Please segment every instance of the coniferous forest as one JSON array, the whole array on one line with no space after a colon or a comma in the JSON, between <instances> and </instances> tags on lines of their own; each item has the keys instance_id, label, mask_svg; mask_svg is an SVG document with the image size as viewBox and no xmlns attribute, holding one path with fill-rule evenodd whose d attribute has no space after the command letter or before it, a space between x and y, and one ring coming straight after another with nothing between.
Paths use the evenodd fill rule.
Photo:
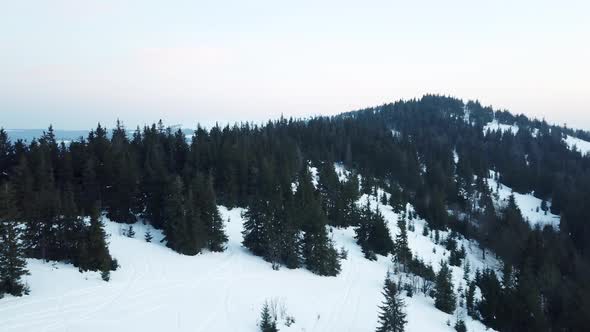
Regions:
<instances>
[{"instance_id":1,"label":"coniferous forest","mask_svg":"<svg viewBox=\"0 0 590 332\"><path fill-rule=\"evenodd\" d=\"M385 189L384 201L400 211L410 202L418 215L427 221L429 232L447 231L478 241L483 253L494 252L503 262L502 274L491 269L478 272L465 289L468 314L498 331L583 331L590 327L590 208L590 157L568 148L562 139L567 135L590 139L590 133L548 124L542 121L445 96L427 95L420 99L403 101L334 116L305 119L280 119L262 124L243 123L207 129L198 126L191 138L160 123L140 128L127 128L120 122L111 130L99 125L86 136L67 144L58 141L51 127L40 137L29 142L10 140L6 132L0 129L0 294L24 295L29 291L20 278L27 273L25 258L67 262L84 271L99 271L106 281L119 264L109 252L103 218L126 225L141 220L164 232L165 245L183 255L223 251L228 238L217 205L248 208L244 215L243 247L272 264L272 268L304 268L320 276L338 276L344 254L334 245L327 226L355 228L355 238L367 259L389 254L406 270L432 282L436 308L452 314L456 306L455 290L445 261L436 275L408 250L406 229L412 227L404 218L398 222L401 233L392 238L380 211L355 205L361 194L376 193L377 187ZM500 210L494 203L487 181L491 174L518 193L532 193L544 202L543 209L561 217L559 227L531 227L512 198ZM384 289L385 301L380 309L381 331L402 331L406 321L399 286L387 278ZM448 264L459 266L466 253L450 237L444 244L453 254ZM484 126L494 119L500 123L519 126L518 132L486 130ZM352 171L346 182L339 179L333 164L340 163ZM314 185L310 167L317 169L319 182ZM475 286L481 291L481 297L474 298Z\"/></svg>"}]
</instances>

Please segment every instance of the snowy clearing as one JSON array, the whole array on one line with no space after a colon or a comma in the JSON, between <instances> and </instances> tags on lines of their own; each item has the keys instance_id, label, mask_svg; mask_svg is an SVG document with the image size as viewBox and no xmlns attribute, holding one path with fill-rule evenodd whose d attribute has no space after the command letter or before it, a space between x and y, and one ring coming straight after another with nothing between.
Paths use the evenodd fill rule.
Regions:
<instances>
[{"instance_id":1,"label":"snowy clearing","mask_svg":"<svg viewBox=\"0 0 590 332\"><path fill-rule=\"evenodd\" d=\"M589 153L590 153L590 142L571 136L567 135L565 139L564 140L567 145L569 149L573 150L575 146L579 152L580 151L583 156Z\"/></svg>"},{"instance_id":2,"label":"snowy clearing","mask_svg":"<svg viewBox=\"0 0 590 332\"><path fill-rule=\"evenodd\" d=\"M354 239L353 228L331 230L336 246L348 249L348 258L342 262L342 273L337 277L319 277L303 269L273 271L270 264L251 254L242 246L242 209L228 210L221 206L220 211L224 218L229 239L227 250L222 253L206 253L192 257L177 254L160 243L161 233L140 223L134 225L136 238L128 238L122 232L127 226L107 221L105 227L110 236L109 248L121 267L112 273L110 282L103 282L97 272L80 273L73 266L61 263L47 263L32 259L27 261L31 275L26 278L31 288L31 295L20 298L8 297L0 301L0 330L5 331L139 331L256 331L260 309L266 300L273 301L295 319L295 323L287 328L279 318L281 331L368 331L376 329L383 281L391 262L390 258L381 256L374 262L365 259ZM406 298L408 318L407 331L454 331L446 323L456 319L434 308L433 299L417 294L410 298ZM438 269L438 262L449 256L446 250L420 234L425 221L415 220L416 232L409 232L410 249ZM462 240L467 249L467 258L474 269L497 263L488 256L488 263L481 261L478 247ZM375 202L383 213L393 234L397 232L397 215L389 207ZM486 327L466 316L468 331L484 331ZM454 279L458 286L462 276L462 268L452 267ZM152 244L145 242L143 237L148 227L154 237ZM364 196L359 203L367 199L376 200L374 196Z\"/></svg>"},{"instance_id":3,"label":"snowy clearing","mask_svg":"<svg viewBox=\"0 0 590 332\"><path fill-rule=\"evenodd\" d=\"M516 203L520 209L524 218L532 228L536 225L543 227L547 225L551 226L555 229L559 229L560 217L551 213L550 211L544 212L541 208L542 200L535 197L531 194L522 194L515 192L509 187L495 180L495 173L490 170L490 177L488 180L489 187L493 194L495 194L497 199L496 204L500 207L504 205L511 194L514 195Z\"/></svg>"}]
</instances>

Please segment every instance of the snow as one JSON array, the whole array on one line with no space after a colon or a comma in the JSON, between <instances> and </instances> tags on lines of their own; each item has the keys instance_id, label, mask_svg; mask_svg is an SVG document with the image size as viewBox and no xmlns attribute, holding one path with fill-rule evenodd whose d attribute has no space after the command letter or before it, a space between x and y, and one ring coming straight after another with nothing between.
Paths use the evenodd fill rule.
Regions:
<instances>
[{"instance_id":1,"label":"snow","mask_svg":"<svg viewBox=\"0 0 590 332\"><path fill-rule=\"evenodd\" d=\"M494 121L490 122L484 126L483 130L484 134L487 133L488 130L493 131L500 131L503 133L508 132L512 132L510 133L514 134L518 133L519 129L519 127L515 125L511 125L503 124L499 123L497 120L492 120Z\"/></svg>"},{"instance_id":2,"label":"snow","mask_svg":"<svg viewBox=\"0 0 590 332\"><path fill-rule=\"evenodd\" d=\"M553 214L548 210L546 214L541 209L542 200L537 198L532 194L522 194L515 192L509 187L502 184L495 180L496 176L496 172L490 171L490 177L488 180L489 189L497 196L496 203L498 207L505 205L510 195L513 194L517 205L520 209L524 218L528 222L531 227L538 225L541 227L550 226L555 229L559 228L560 217ZM548 207L551 207L548 202Z\"/></svg>"},{"instance_id":3,"label":"snow","mask_svg":"<svg viewBox=\"0 0 590 332\"><path fill-rule=\"evenodd\" d=\"M568 148L572 150L573 150L575 146L579 152L580 151L583 156L589 153L590 153L590 142L580 139L569 135L568 134L564 140L568 147Z\"/></svg>"},{"instance_id":4,"label":"snow","mask_svg":"<svg viewBox=\"0 0 590 332\"><path fill-rule=\"evenodd\" d=\"M310 165L308 167L311 177L312 183L313 184L316 189L318 186L319 175L317 167L314 167Z\"/></svg>"},{"instance_id":5,"label":"snow","mask_svg":"<svg viewBox=\"0 0 590 332\"><path fill-rule=\"evenodd\" d=\"M343 164L339 163L334 163L334 165L335 171L338 177L340 182L344 182L347 181L349 176L350 176L351 172L345 168ZM362 176L358 175L359 183Z\"/></svg>"},{"instance_id":6,"label":"snow","mask_svg":"<svg viewBox=\"0 0 590 332\"><path fill-rule=\"evenodd\" d=\"M138 222L134 226L136 238L127 238L123 233L127 226L105 220L111 254L119 261L120 268L112 273L110 282L103 282L97 272L80 273L73 266L62 263L48 263L33 259L28 259L28 267L32 274L25 279L31 288L31 295L20 298L8 297L0 300L0 330L4 332L15 331L140 331L144 332L181 331L256 331L261 308L265 300L275 303L287 313L279 316L279 331L374 331L378 322L378 307L383 300L381 292L385 275L392 268L391 257L378 256L377 262L366 260L355 241L353 228L329 229L337 247L348 251L348 258L342 261L342 273L336 277L320 277L304 269L274 271L269 264L242 247L243 209L229 209L219 206L229 239L226 251L221 253L208 252L195 256L185 256L174 252L161 243L162 233ZM447 323L455 324L456 316L443 313L435 308L433 299L417 293L411 298L405 298L408 323L406 331L454 331ZM437 270L439 261L448 259L449 252L421 232L426 222L419 218L413 220L416 230L408 233L409 248ZM459 246L464 245L473 271L486 267L497 268L498 264L490 253L484 261L475 244L460 238ZM397 225L398 216L389 205L382 205L375 196L364 195L356 204L363 205L368 200L383 213L393 236L399 232ZM464 314L464 309L458 309L465 320L469 331L485 331L485 326ZM456 290L462 279L463 271L461 267L451 267ZM153 237L151 244L144 241L144 234L149 229ZM284 325L286 316L292 316L296 322L289 327ZM441 240L448 236L448 232L440 232ZM340 166L337 171L341 173L347 172ZM413 211L412 205L407 205L407 211Z\"/></svg>"}]
</instances>

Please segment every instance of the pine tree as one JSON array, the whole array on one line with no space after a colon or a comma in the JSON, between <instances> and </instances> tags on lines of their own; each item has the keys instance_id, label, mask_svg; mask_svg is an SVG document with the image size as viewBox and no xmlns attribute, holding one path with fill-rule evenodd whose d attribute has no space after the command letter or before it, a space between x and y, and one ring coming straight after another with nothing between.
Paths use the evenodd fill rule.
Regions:
<instances>
[{"instance_id":1,"label":"pine tree","mask_svg":"<svg viewBox=\"0 0 590 332\"><path fill-rule=\"evenodd\" d=\"M135 232L132 225L129 225L129 226L126 232L126 236L130 238L134 238L136 233Z\"/></svg>"},{"instance_id":2,"label":"pine tree","mask_svg":"<svg viewBox=\"0 0 590 332\"><path fill-rule=\"evenodd\" d=\"M358 226L355 229L355 238L358 244L361 248L366 258L369 258L373 256L371 250L369 246L369 240L371 225L372 217L372 213L369 200L367 200L367 203L363 209L362 208Z\"/></svg>"},{"instance_id":3,"label":"pine tree","mask_svg":"<svg viewBox=\"0 0 590 332\"><path fill-rule=\"evenodd\" d=\"M467 329L465 323L462 319L458 319L454 327L457 332L467 332Z\"/></svg>"},{"instance_id":4,"label":"pine tree","mask_svg":"<svg viewBox=\"0 0 590 332\"><path fill-rule=\"evenodd\" d=\"M145 234L144 238L146 242L151 243L151 242L153 238L153 237L150 230L148 229L145 233Z\"/></svg>"},{"instance_id":5,"label":"pine tree","mask_svg":"<svg viewBox=\"0 0 590 332\"><path fill-rule=\"evenodd\" d=\"M267 255L268 249L268 239L270 230L271 216L269 203L262 198L261 199L253 201L243 215L244 220L243 239L243 245L251 251L254 255L261 256Z\"/></svg>"},{"instance_id":6,"label":"pine tree","mask_svg":"<svg viewBox=\"0 0 590 332\"><path fill-rule=\"evenodd\" d=\"M187 224L186 219L183 183L180 177L178 176L168 182L164 198L162 216L164 239L168 247L180 253L189 254L186 248Z\"/></svg>"},{"instance_id":7,"label":"pine tree","mask_svg":"<svg viewBox=\"0 0 590 332\"><path fill-rule=\"evenodd\" d=\"M202 203L194 193L198 190L198 187L194 187L194 182L189 186L184 205L186 210L185 219L185 224L186 234L184 234L184 254L194 255L200 253L203 249L207 247L207 229L202 217L201 209Z\"/></svg>"},{"instance_id":8,"label":"pine tree","mask_svg":"<svg viewBox=\"0 0 590 332\"><path fill-rule=\"evenodd\" d=\"M136 163L137 159L132 152L125 128L118 119L116 127L113 131L111 141L112 148L108 154L109 162L107 163L112 165L109 176L111 180L107 189L108 195L105 200L107 213L108 218L113 221L127 223L133 223L137 220L135 214L138 202L137 202L139 190L138 186L139 182L139 174Z\"/></svg>"},{"instance_id":9,"label":"pine tree","mask_svg":"<svg viewBox=\"0 0 590 332\"><path fill-rule=\"evenodd\" d=\"M110 281L110 270L107 268L103 268L101 271L101 276L102 280L107 282Z\"/></svg>"},{"instance_id":10,"label":"pine tree","mask_svg":"<svg viewBox=\"0 0 590 332\"><path fill-rule=\"evenodd\" d=\"M261 312L260 331L263 332L278 332L278 330L276 326L276 322L273 317L272 317L270 312L270 308L267 302L266 301Z\"/></svg>"},{"instance_id":11,"label":"pine tree","mask_svg":"<svg viewBox=\"0 0 590 332\"><path fill-rule=\"evenodd\" d=\"M372 227L369 238L369 242L374 252L381 255L386 256L394 251L394 244L391 238L390 231L386 223L384 218L379 209L373 215Z\"/></svg>"},{"instance_id":12,"label":"pine tree","mask_svg":"<svg viewBox=\"0 0 590 332\"><path fill-rule=\"evenodd\" d=\"M107 246L106 237L103 224L100 218L98 204L95 205L90 214L90 224L88 229L86 238L80 250L79 269L83 271L87 270L91 270L95 271L99 270L103 271L106 269L111 270L115 268L113 259L111 257Z\"/></svg>"},{"instance_id":13,"label":"pine tree","mask_svg":"<svg viewBox=\"0 0 590 332\"><path fill-rule=\"evenodd\" d=\"M435 285L435 307L440 310L446 313L451 314L455 311L456 305L456 297L453 290L452 275L448 265L444 262L441 262L440 270L436 276Z\"/></svg>"},{"instance_id":14,"label":"pine tree","mask_svg":"<svg viewBox=\"0 0 590 332\"><path fill-rule=\"evenodd\" d=\"M472 317L476 317L475 304L475 299L476 283L472 281L473 282L468 282L468 286L466 290L466 304L467 314Z\"/></svg>"},{"instance_id":15,"label":"pine tree","mask_svg":"<svg viewBox=\"0 0 590 332\"><path fill-rule=\"evenodd\" d=\"M224 224L217 207L213 186L213 182L210 175L207 179L203 179L203 181L200 194L198 198L202 204L201 213L201 217L207 230L207 246L209 250L217 252L225 250L225 243L229 240L224 229Z\"/></svg>"},{"instance_id":16,"label":"pine tree","mask_svg":"<svg viewBox=\"0 0 590 332\"><path fill-rule=\"evenodd\" d=\"M302 239L299 231L296 226L297 213L293 205L292 195L285 203L284 212L279 218L282 230L281 240L279 244L281 251L281 260L285 265L286 267L291 269L298 268L302 265Z\"/></svg>"},{"instance_id":17,"label":"pine tree","mask_svg":"<svg viewBox=\"0 0 590 332\"><path fill-rule=\"evenodd\" d=\"M309 171L307 167L303 167L298 179L299 181L297 190L295 194L295 206L298 211L302 229L304 233L303 240L303 255L306 267L315 274L326 276L336 276L340 271L340 264L337 251L328 236L326 227L327 223L327 219L315 194Z\"/></svg>"},{"instance_id":18,"label":"pine tree","mask_svg":"<svg viewBox=\"0 0 590 332\"><path fill-rule=\"evenodd\" d=\"M318 203L310 207L310 211L309 217L313 218L313 224L308 224L303 239L303 254L307 268L313 273L324 276L335 276L339 274L340 270L340 265L338 253L334 246L333 242L329 239L327 234L325 217Z\"/></svg>"},{"instance_id":19,"label":"pine tree","mask_svg":"<svg viewBox=\"0 0 590 332\"><path fill-rule=\"evenodd\" d=\"M367 200L367 204L361 212L361 217L359 221L359 225L355 230L357 243L360 245L366 258L374 258L374 254L386 256L394 251L394 245L390 235L389 229L386 224L383 216L379 210L373 212L370 207L370 202Z\"/></svg>"},{"instance_id":20,"label":"pine tree","mask_svg":"<svg viewBox=\"0 0 590 332\"><path fill-rule=\"evenodd\" d=\"M20 239L21 235L17 224L13 221L5 221L0 218L0 294L7 293L16 296L21 296L29 291L21 280L22 276L29 274L26 268L26 262L24 258L24 250Z\"/></svg>"},{"instance_id":21,"label":"pine tree","mask_svg":"<svg viewBox=\"0 0 590 332\"><path fill-rule=\"evenodd\" d=\"M405 304L401 296L397 285L391 280L389 274L385 281L383 292L385 299L383 303L380 307L381 312L379 316L379 326L376 331L379 332L403 332L407 323L405 309Z\"/></svg>"},{"instance_id":22,"label":"pine tree","mask_svg":"<svg viewBox=\"0 0 590 332\"><path fill-rule=\"evenodd\" d=\"M395 243L395 261L399 263L403 266L407 266L412 258L412 254L409 248L405 217L400 215L398 219L398 224L399 232L396 236Z\"/></svg>"}]
</instances>

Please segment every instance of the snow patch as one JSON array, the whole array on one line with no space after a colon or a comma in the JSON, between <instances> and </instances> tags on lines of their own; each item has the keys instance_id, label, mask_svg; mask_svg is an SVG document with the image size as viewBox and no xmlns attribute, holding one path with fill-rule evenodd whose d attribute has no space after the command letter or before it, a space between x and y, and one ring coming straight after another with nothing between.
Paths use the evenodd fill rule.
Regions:
<instances>
[{"instance_id":1,"label":"snow patch","mask_svg":"<svg viewBox=\"0 0 590 332\"><path fill-rule=\"evenodd\" d=\"M516 125L512 125L502 124L497 121L498 120L492 120L494 121L490 122L484 126L483 130L484 134L487 133L488 130L493 131L499 131L503 133L507 132L511 132L513 134L517 134L520 128Z\"/></svg>"},{"instance_id":2,"label":"snow patch","mask_svg":"<svg viewBox=\"0 0 590 332\"><path fill-rule=\"evenodd\" d=\"M515 192L509 187L495 180L497 174L493 171L490 171L490 177L488 180L488 185L493 194L496 196L496 203L499 208L505 205L510 195L513 194L515 198L516 203L520 209L523 217L529 224L532 228L537 225L541 227L548 225L555 229L559 229L560 217L551 213L550 211L544 212L541 208L542 200L537 198L531 194L522 194ZM548 207L551 205L547 202Z\"/></svg>"},{"instance_id":3,"label":"snow patch","mask_svg":"<svg viewBox=\"0 0 590 332\"><path fill-rule=\"evenodd\" d=\"M583 156L587 155L590 151L590 142L580 139L569 135L568 134L564 140L570 150L573 150L575 146L579 152L580 151Z\"/></svg>"}]
</instances>

